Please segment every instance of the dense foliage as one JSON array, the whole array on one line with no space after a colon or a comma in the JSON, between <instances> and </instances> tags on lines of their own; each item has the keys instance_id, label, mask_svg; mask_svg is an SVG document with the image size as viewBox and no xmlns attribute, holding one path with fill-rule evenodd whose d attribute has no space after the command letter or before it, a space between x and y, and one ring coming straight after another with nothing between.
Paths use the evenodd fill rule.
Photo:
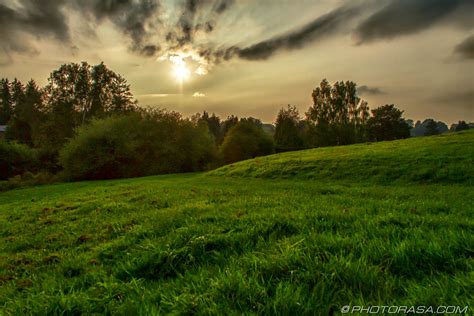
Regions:
<instances>
[{"instance_id":1,"label":"dense foliage","mask_svg":"<svg viewBox=\"0 0 474 316\"><path fill-rule=\"evenodd\" d=\"M277 115L275 132L274 137L275 145L277 151L285 151L296 150L300 149L305 148L305 130L306 124L300 120L299 113L295 106L288 105L287 109L281 109Z\"/></svg>"},{"instance_id":2,"label":"dense foliage","mask_svg":"<svg viewBox=\"0 0 474 316\"><path fill-rule=\"evenodd\" d=\"M263 131L260 120L251 119L242 119L228 131L227 135L220 149L221 156L225 163L230 163L242 160L248 159L273 153L273 140Z\"/></svg>"},{"instance_id":3,"label":"dense foliage","mask_svg":"<svg viewBox=\"0 0 474 316\"><path fill-rule=\"evenodd\" d=\"M0 119L8 125L6 137L35 147L46 147L57 153L67 139L74 135L74 129L86 123L94 118L117 114L129 113L136 108L136 103L124 78L110 70L103 64L92 66L84 62L80 64L66 64L51 73L46 87L40 89L32 79L25 86L17 79L10 83L7 79L3 79L0 86L1 90Z\"/></svg>"},{"instance_id":4,"label":"dense foliage","mask_svg":"<svg viewBox=\"0 0 474 316\"><path fill-rule=\"evenodd\" d=\"M357 95L356 83L350 81L344 82L336 82L332 87L327 80L323 80L320 85L312 92L313 104L309 109L306 116L311 128L310 133L310 139L311 145L316 146L339 145L350 144L366 140L365 126L369 116L369 110L366 102L360 99Z\"/></svg>"},{"instance_id":5,"label":"dense foliage","mask_svg":"<svg viewBox=\"0 0 474 316\"><path fill-rule=\"evenodd\" d=\"M290 105L280 110L276 118L275 126L250 117L239 118L232 115L223 120L215 114L204 111L186 119L176 113L148 110L138 107L125 79L106 67L103 63L93 66L84 62L65 64L50 74L47 85L41 89L32 79L25 85L18 80L0 79L0 125L7 125L5 137L8 142L16 142L34 149L35 154L29 163L8 163L1 177L5 179L14 175L41 170L53 174L61 174L70 179L94 179L128 177L164 173L202 170L275 152L288 151L317 147L406 138L410 132L415 136L432 135L448 131L444 123L430 120L409 125L402 116L402 112L393 105L387 105L374 109L370 116L368 104L358 96L356 83L350 81L330 83L324 79L312 94L313 103L302 120L296 107ZM460 121L452 131L467 129L470 125Z\"/></svg>"},{"instance_id":6,"label":"dense foliage","mask_svg":"<svg viewBox=\"0 0 474 316\"><path fill-rule=\"evenodd\" d=\"M215 155L215 146L206 126L202 124L195 124L183 119L176 113L155 112L141 114L137 113L125 116L113 116L107 119L95 120L90 124L78 129L77 135L68 142L60 152L60 162L64 169L64 173L68 178L77 180L86 179L102 179L132 177L165 173L171 173L202 170L207 168Z\"/></svg>"},{"instance_id":7,"label":"dense foliage","mask_svg":"<svg viewBox=\"0 0 474 316\"><path fill-rule=\"evenodd\" d=\"M453 127L454 131L457 132L467 130L471 129L470 128L469 124L468 124L464 121L460 121L454 126Z\"/></svg>"},{"instance_id":8,"label":"dense foliage","mask_svg":"<svg viewBox=\"0 0 474 316\"><path fill-rule=\"evenodd\" d=\"M387 105L371 110L372 114L367 123L368 139L375 141L393 140L407 138L410 136L410 128L409 126L402 117L403 111L398 110L393 104L391 105Z\"/></svg>"},{"instance_id":9,"label":"dense foliage","mask_svg":"<svg viewBox=\"0 0 474 316\"><path fill-rule=\"evenodd\" d=\"M11 142L0 141L0 180L5 180L13 176L19 175L29 170L37 170L38 166L36 154L31 148L23 144Z\"/></svg>"},{"instance_id":10,"label":"dense foliage","mask_svg":"<svg viewBox=\"0 0 474 316\"><path fill-rule=\"evenodd\" d=\"M416 122L413 127L410 131L410 135L414 137L425 136L435 135L444 133L448 131L448 127L447 126L444 122L438 121L433 120L435 119L425 119L423 122L419 121Z\"/></svg>"}]
</instances>

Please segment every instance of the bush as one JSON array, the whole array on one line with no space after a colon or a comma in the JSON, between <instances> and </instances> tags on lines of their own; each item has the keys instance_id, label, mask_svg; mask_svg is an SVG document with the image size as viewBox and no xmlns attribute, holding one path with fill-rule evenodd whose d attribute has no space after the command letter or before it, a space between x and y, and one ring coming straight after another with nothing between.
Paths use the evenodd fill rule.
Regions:
<instances>
[{"instance_id":1,"label":"bush","mask_svg":"<svg viewBox=\"0 0 474 316\"><path fill-rule=\"evenodd\" d=\"M30 186L43 185L55 183L60 181L59 176L43 171L34 174L28 171L20 175L16 175L8 179L8 181L0 181L0 191L4 191L13 189L18 188L26 187Z\"/></svg>"},{"instance_id":2,"label":"bush","mask_svg":"<svg viewBox=\"0 0 474 316\"><path fill-rule=\"evenodd\" d=\"M216 160L217 156L214 137L210 132L206 122L199 122L195 125L188 121L183 121L180 127L177 131L178 135L179 153L181 153L182 157L180 157L180 171L184 172L188 172L202 170L207 170L216 165Z\"/></svg>"},{"instance_id":3,"label":"bush","mask_svg":"<svg viewBox=\"0 0 474 316\"><path fill-rule=\"evenodd\" d=\"M203 170L214 155L214 147L213 140L206 127L194 124L181 118L177 113L158 112L137 113L125 116L117 116L93 121L89 125L79 128L75 137L67 143L60 153L59 161L64 169L64 174L67 178L75 180L94 179L105 179L131 177L168 173Z\"/></svg>"},{"instance_id":4,"label":"bush","mask_svg":"<svg viewBox=\"0 0 474 316\"><path fill-rule=\"evenodd\" d=\"M221 156L225 163L231 163L256 157L270 154L274 152L273 139L265 133L260 125L251 120L242 120L229 130L220 149Z\"/></svg>"},{"instance_id":5,"label":"bush","mask_svg":"<svg viewBox=\"0 0 474 316\"><path fill-rule=\"evenodd\" d=\"M0 180L5 180L11 177L25 173L27 171L33 171L38 169L38 164L36 156L34 150L27 146L19 143L11 142L0 141Z\"/></svg>"},{"instance_id":6,"label":"bush","mask_svg":"<svg viewBox=\"0 0 474 316\"><path fill-rule=\"evenodd\" d=\"M55 174L59 172L61 168L58 161L59 149L49 146L40 147L35 149L38 163L42 171L44 171Z\"/></svg>"}]
</instances>

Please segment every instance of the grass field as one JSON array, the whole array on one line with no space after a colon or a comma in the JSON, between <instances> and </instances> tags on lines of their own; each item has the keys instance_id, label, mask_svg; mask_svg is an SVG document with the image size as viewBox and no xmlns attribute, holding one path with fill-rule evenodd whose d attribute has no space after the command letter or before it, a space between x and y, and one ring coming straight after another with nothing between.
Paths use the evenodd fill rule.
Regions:
<instances>
[{"instance_id":1,"label":"grass field","mask_svg":"<svg viewBox=\"0 0 474 316\"><path fill-rule=\"evenodd\" d=\"M318 315L339 314L343 305L472 305L474 297L474 200L473 179L474 132L388 142L318 149L274 155L238 163L207 173L171 175L111 181L83 182L43 186L0 193L0 314L125 314L253 314Z\"/></svg>"}]
</instances>

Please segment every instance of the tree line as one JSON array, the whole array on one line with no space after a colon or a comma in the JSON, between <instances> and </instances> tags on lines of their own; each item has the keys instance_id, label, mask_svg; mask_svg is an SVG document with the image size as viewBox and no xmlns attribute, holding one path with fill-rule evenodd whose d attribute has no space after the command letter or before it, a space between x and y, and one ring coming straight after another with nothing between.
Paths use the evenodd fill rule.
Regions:
<instances>
[{"instance_id":1,"label":"tree line","mask_svg":"<svg viewBox=\"0 0 474 316\"><path fill-rule=\"evenodd\" d=\"M355 83L350 81L342 82L337 82L332 86L325 78L312 94L313 104L305 114L305 119L301 119L296 107L290 105L285 109L281 109L277 116L274 140L277 150L282 151L326 146L343 145L372 141L392 140L410 137L410 128L402 116L403 112L392 105L385 105L369 111L368 103L357 96L357 87Z\"/></svg>"},{"instance_id":2,"label":"tree line","mask_svg":"<svg viewBox=\"0 0 474 316\"><path fill-rule=\"evenodd\" d=\"M23 179L50 178L66 180L98 179L131 177L165 173L207 170L225 164L282 151L374 141L391 140L410 137L410 131L418 127L402 117L403 113L392 104L370 110L366 101L358 97L356 83L349 81L330 84L326 79L312 92L313 104L302 119L296 107L289 105L278 112L273 133L269 132L258 118L240 118L232 115L224 119L204 111L187 118L174 111L145 109L138 106L125 79L106 67L103 63L93 66L85 62L78 64L65 64L50 74L47 85L40 89L33 79L24 84L17 80L0 79L0 125L6 125L5 141L0 141L0 180L14 177ZM428 122L425 128L429 133L435 133L438 127ZM466 122L459 122L457 129L466 128Z\"/></svg>"}]
</instances>

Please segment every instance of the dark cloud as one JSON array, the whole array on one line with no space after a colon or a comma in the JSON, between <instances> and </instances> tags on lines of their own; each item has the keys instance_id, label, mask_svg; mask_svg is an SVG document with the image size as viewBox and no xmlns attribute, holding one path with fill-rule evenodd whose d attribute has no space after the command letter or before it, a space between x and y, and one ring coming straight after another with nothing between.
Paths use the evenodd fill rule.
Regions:
<instances>
[{"instance_id":1,"label":"dark cloud","mask_svg":"<svg viewBox=\"0 0 474 316\"><path fill-rule=\"evenodd\" d=\"M151 57L156 55L160 50L160 48L158 45L148 44L146 45L140 48L140 49L139 53L145 56Z\"/></svg>"},{"instance_id":2,"label":"dark cloud","mask_svg":"<svg viewBox=\"0 0 474 316\"><path fill-rule=\"evenodd\" d=\"M264 60L269 58L279 51L284 50L292 50L302 48L309 44L322 39L339 31L342 27L346 26L351 19L356 17L358 13L362 10L362 6L342 6L326 14L321 16L299 29L283 35L277 36L243 48L235 46L225 49L219 50L213 53L216 60L227 60L234 57L238 57L242 59L251 60ZM205 51L201 55L210 55L209 51Z\"/></svg>"},{"instance_id":3,"label":"dark cloud","mask_svg":"<svg viewBox=\"0 0 474 316\"><path fill-rule=\"evenodd\" d=\"M160 6L158 1L154 0L76 0L77 9L83 10L87 14L92 15L96 22L101 22L106 19L110 20L121 32L129 37L131 41L131 47L132 51L139 52L146 56L153 56L158 50L158 45L154 45L147 42L152 35L156 32L155 28L158 23L157 16L158 10Z\"/></svg>"},{"instance_id":4,"label":"dark cloud","mask_svg":"<svg viewBox=\"0 0 474 316\"><path fill-rule=\"evenodd\" d=\"M62 11L62 8L65 2L63 0L51 1L19 0L18 6L14 7L6 5L6 1L0 1L0 39L2 44L2 48L6 55L11 52L28 53L36 53L35 48L25 40L24 34L26 33L38 38L51 37L61 41L68 42L70 38L68 26L66 22L67 20Z\"/></svg>"},{"instance_id":5,"label":"dark cloud","mask_svg":"<svg viewBox=\"0 0 474 316\"><path fill-rule=\"evenodd\" d=\"M39 38L49 37L67 43L69 47L74 46L71 42L67 16L73 11L82 16L84 23L93 29L105 21L109 21L123 34L130 46L131 51L144 56L150 57L169 52L173 53L189 49L196 51L210 65L234 58L249 60L265 60L279 52L299 49L333 35L349 27L355 19L360 19L362 15L376 11L356 27L355 33L361 43L390 38L420 31L436 23L447 19L456 20L459 26L466 28L474 25L470 11L465 8L474 8L473 0L383 0L386 5L381 7L375 7L374 3L379 5L380 1L370 0L350 2L316 18L301 28L249 45L244 44L223 46L211 42L196 44L196 34L212 34L219 26L219 22L233 5L236 0L183 0L179 2L171 2L178 17L172 25L160 20L161 0L18 0L18 5L12 5L13 1L0 0L0 35L2 60L10 60L10 52L35 53L35 49L22 34L26 33ZM472 39L457 46L456 53L466 58L472 59Z\"/></svg>"},{"instance_id":6,"label":"dark cloud","mask_svg":"<svg viewBox=\"0 0 474 316\"><path fill-rule=\"evenodd\" d=\"M181 14L176 26L169 31L166 36L167 41L173 49L177 49L189 44L193 43L196 33L203 30L206 33L210 33L214 31L221 14L230 8L234 2L233 0L222 0L218 1L206 0L186 0L182 9Z\"/></svg>"},{"instance_id":7,"label":"dark cloud","mask_svg":"<svg viewBox=\"0 0 474 316\"><path fill-rule=\"evenodd\" d=\"M454 53L464 59L474 59L474 34L473 34L457 45L454 50Z\"/></svg>"},{"instance_id":8,"label":"dark cloud","mask_svg":"<svg viewBox=\"0 0 474 316\"><path fill-rule=\"evenodd\" d=\"M217 12L215 13L220 14L227 10L232 4L233 6L234 0L223 0L221 1L216 3L214 7L214 12Z\"/></svg>"},{"instance_id":9,"label":"dark cloud","mask_svg":"<svg viewBox=\"0 0 474 316\"><path fill-rule=\"evenodd\" d=\"M51 37L61 42L75 46L70 41L70 33L67 15L71 10L83 15L85 23L100 23L108 18L111 22L130 39L131 49L146 56L151 56L159 51L158 45L147 43L147 39L157 31L153 27L154 19L159 7L158 0L74 0L70 1L60 0L20 0L16 6L5 0L0 0L0 37L3 53L8 56L13 52L33 54L37 52L33 45L22 35L26 33L38 38Z\"/></svg>"},{"instance_id":10,"label":"dark cloud","mask_svg":"<svg viewBox=\"0 0 474 316\"><path fill-rule=\"evenodd\" d=\"M362 85L357 88L357 91L362 95L382 95L387 93L377 87L370 87L366 85Z\"/></svg>"},{"instance_id":11,"label":"dark cloud","mask_svg":"<svg viewBox=\"0 0 474 316\"><path fill-rule=\"evenodd\" d=\"M217 21L221 14L231 7L233 0L187 0L176 6L175 10L179 16L176 25L168 25L159 19L161 5L159 0L74 0L78 9L84 11L84 15L92 16L98 24L108 18L119 30L130 38L131 50L145 56L151 57L161 51L161 45L156 43L159 37L165 40L169 49L178 50L193 44L196 33L200 31L207 33L212 33L217 25Z\"/></svg>"},{"instance_id":12,"label":"dark cloud","mask_svg":"<svg viewBox=\"0 0 474 316\"><path fill-rule=\"evenodd\" d=\"M392 39L399 36L411 34L419 32L439 22L450 22L465 27L471 27L473 23L467 21L465 12L471 10L470 18L472 22L472 14L473 4L472 0L391 0L388 4L373 14L357 26L355 33L356 37L359 44L384 39Z\"/></svg>"},{"instance_id":13,"label":"dark cloud","mask_svg":"<svg viewBox=\"0 0 474 316\"><path fill-rule=\"evenodd\" d=\"M361 7L343 6L317 18L312 22L297 30L248 46L215 47L210 44L204 44L200 47L195 45L195 37L198 32L211 33L219 26L219 20L223 14L233 6L235 0L185 0L174 9L180 15L175 25L169 25L158 19L160 6L159 0L82 0L60 1L48 0L39 1L31 0L21 0L21 5L13 9L4 5L0 5L0 26L4 26L0 32L2 43L7 38L5 51L27 51L34 52L33 47L15 33L19 30L40 36L47 35L62 41L69 41L69 30L66 17L64 13L72 11L81 14L86 24L93 25L90 29L107 20L113 23L117 29L127 36L132 51L145 56L154 56L160 52L160 48L173 52L178 51L191 47L199 52L211 64L237 57L248 60L261 60L269 58L277 52L283 50L291 50L301 48L309 43L319 40L336 32L359 13ZM160 43L160 38L165 40Z\"/></svg>"},{"instance_id":14,"label":"dark cloud","mask_svg":"<svg viewBox=\"0 0 474 316\"><path fill-rule=\"evenodd\" d=\"M283 49L290 50L301 48L310 43L330 35L339 30L340 27L343 26L360 11L360 7L341 7L316 19L299 30L261 42L237 51L240 58L252 60L267 59L279 50Z\"/></svg>"},{"instance_id":15,"label":"dark cloud","mask_svg":"<svg viewBox=\"0 0 474 316\"><path fill-rule=\"evenodd\" d=\"M214 29L214 24L210 21L208 22L206 22L203 27L206 33L211 33Z\"/></svg>"},{"instance_id":16,"label":"dark cloud","mask_svg":"<svg viewBox=\"0 0 474 316\"><path fill-rule=\"evenodd\" d=\"M64 0L52 1L23 0L21 2L24 8L23 14L27 13L24 19L24 26L29 29L30 32L37 34L40 32L46 35L54 36L56 39L65 41L69 40L69 29L67 25L67 19L61 9L65 2Z\"/></svg>"}]
</instances>

